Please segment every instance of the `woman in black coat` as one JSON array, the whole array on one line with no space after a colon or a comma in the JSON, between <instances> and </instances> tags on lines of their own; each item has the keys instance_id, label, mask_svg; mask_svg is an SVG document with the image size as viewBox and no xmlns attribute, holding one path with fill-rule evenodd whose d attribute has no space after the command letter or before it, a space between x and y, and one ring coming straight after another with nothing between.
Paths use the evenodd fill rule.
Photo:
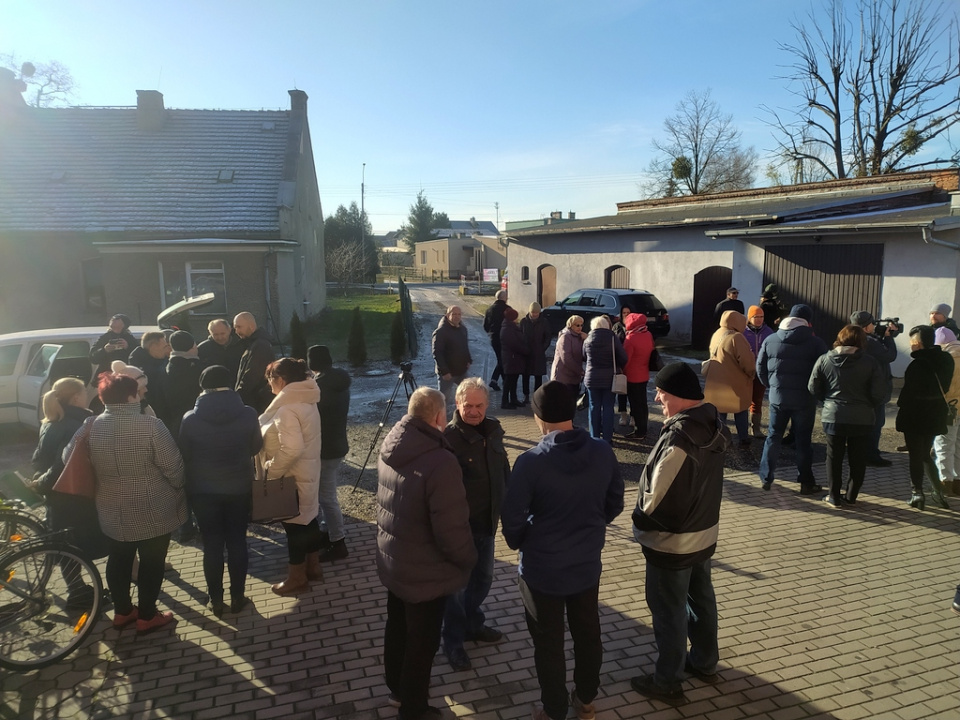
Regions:
<instances>
[{"instance_id":1,"label":"woman in black coat","mask_svg":"<svg viewBox=\"0 0 960 720\"><path fill-rule=\"evenodd\" d=\"M903 433L909 456L910 473L913 493L908 505L923 510L925 502L923 479L925 470L930 481L934 500L943 508L949 507L941 491L940 478L931 454L934 438L945 433L947 424L947 406L944 393L950 386L954 367L952 357L935 344L935 331L930 325L914 326L909 334L912 361L905 371L903 387L899 396L896 429Z\"/></svg>"},{"instance_id":2,"label":"woman in black coat","mask_svg":"<svg viewBox=\"0 0 960 720\"><path fill-rule=\"evenodd\" d=\"M520 322L520 328L529 352L526 358L526 366L522 377L523 403L528 402L531 396L542 384L543 376L547 373L546 352L550 345L552 338L548 322L541 315L541 305L534 301L529 307L528 313ZM529 382L532 375L533 385L531 390Z\"/></svg>"},{"instance_id":3,"label":"woman in black coat","mask_svg":"<svg viewBox=\"0 0 960 720\"><path fill-rule=\"evenodd\" d=\"M502 394L501 409L515 409L524 405L517 398L517 387L520 374L524 372L529 352L524 336L517 322L519 312L509 307L504 311L503 322L500 332L502 366L504 377L504 384Z\"/></svg>"},{"instance_id":4,"label":"woman in black coat","mask_svg":"<svg viewBox=\"0 0 960 720\"><path fill-rule=\"evenodd\" d=\"M876 407L884 401L886 380L878 362L865 352L867 337L861 326L850 324L841 329L830 351L818 358L810 376L808 388L812 395L823 404L821 419L827 441L827 469L829 493L824 499L831 507L840 508L842 501L854 503L864 480L868 448L874 424ZM848 457L850 479L846 497L840 496L843 477L842 467L845 451Z\"/></svg>"},{"instance_id":5,"label":"woman in black coat","mask_svg":"<svg viewBox=\"0 0 960 720\"><path fill-rule=\"evenodd\" d=\"M127 362L131 352L139 345L128 329L131 323L130 318L123 314L116 314L109 320L108 331L99 337L92 347L89 356L91 361L97 363L98 367L90 384L95 386L100 373L110 372L112 362L116 360Z\"/></svg>"}]
</instances>

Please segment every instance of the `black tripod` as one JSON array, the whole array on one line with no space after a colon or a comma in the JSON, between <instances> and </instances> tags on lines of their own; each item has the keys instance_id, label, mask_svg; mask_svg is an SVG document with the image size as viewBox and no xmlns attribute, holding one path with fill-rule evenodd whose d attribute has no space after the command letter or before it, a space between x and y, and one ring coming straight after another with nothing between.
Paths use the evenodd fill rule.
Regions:
<instances>
[{"instance_id":1,"label":"black tripod","mask_svg":"<svg viewBox=\"0 0 960 720\"><path fill-rule=\"evenodd\" d=\"M357 488L361 477L376 447L381 434L385 426L387 419L402 386L408 401L413 391L417 389L417 383L412 374L412 362L406 362L400 364L401 370L397 382L392 394L387 402L384 412L380 420L377 431L372 442L365 460L361 468L354 486L353 493Z\"/></svg>"}]
</instances>

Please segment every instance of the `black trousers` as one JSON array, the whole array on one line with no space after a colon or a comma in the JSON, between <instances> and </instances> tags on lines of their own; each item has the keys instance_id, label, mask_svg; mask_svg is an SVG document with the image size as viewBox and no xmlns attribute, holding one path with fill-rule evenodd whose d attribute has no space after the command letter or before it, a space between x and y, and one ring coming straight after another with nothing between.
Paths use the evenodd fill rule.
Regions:
<instances>
[{"instance_id":1,"label":"black trousers","mask_svg":"<svg viewBox=\"0 0 960 720\"><path fill-rule=\"evenodd\" d=\"M549 595L539 592L527 585L522 577L518 580L520 593L525 610L527 626L534 644L534 657L544 710L551 719L560 720L566 716L569 705L566 683L566 667L564 645L564 611L574 646L574 682L577 695L582 702L591 703L597 695L600 682L599 674L602 662L602 646L598 606L599 584L575 595L561 596Z\"/></svg>"},{"instance_id":2,"label":"black trousers","mask_svg":"<svg viewBox=\"0 0 960 720\"><path fill-rule=\"evenodd\" d=\"M628 382L627 387L627 395L618 397L625 397L629 398L630 406L630 413L634 420L637 432L642 435L646 434L648 427L648 417L647 382L637 383Z\"/></svg>"},{"instance_id":3,"label":"black trousers","mask_svg":"<svg viewBox=\"0 0 960 720\"><path fill-rule=\"evenodd\" d=\"M315 518L305 525L285 522L281 523L287 533L289 564L298 565L305 562L307 554L321 550L322 540L318 519Z\"/></svg>"},{"instance_id":4,"label":"black trousers","mask_svg":"<svg viewBox=\"0 0 960 720\"><path fill-rule=\"evenodd\" d=\"M935 436L931 435L903 432L904 440L908 450L910 479L914 492L923 494L923 480L925 471L931 483L940 483L939 474L932 456L933 441Z\"/></svg>"},{"instance_id":5,"label":"black trousers","mask_svg":"<svg viewBox=\"0 0 960 720\"><path fill-rule=\"evenodd\" d=\"M533 375L535 374L524 373L521 377L521 387L525 399L529 399L532 398L532 393L541 387L543 379L543 375ZM533 386L530 390L530 379L533 378Z\"/></svg>"},{"instance_id":6,"label":"black trousers","mask_svg":"<svg viewBox=\"0 0 960 720\"><path fill-rule=\"evenodd\" d=\"M871 437L867 433L873 428L868 428L863 434L857 435L838 434L834 435L826 434L827 456L827 471L830 494L834 499L839 499L841 491L843 478L843 462L845 453L847 454L850 472L847 496L849 500L855 500L864 481L866 467L867 453L871 443Z\"/></svg>"},{"instance_id":7,"label":"black trousers","mask_svg":"<svg viewBox=\"0 0 960 720\"><path fill-rule=\"evenodd\" d=\"M386 684L391 693L399 697L401 703L399 716L405 720L418 718L425 713L429 705L429 685L433 662L440 644L442 623L448 595L420 603L407 603L388 590L387 599L387 616L384 634L384 667Z\"/></svg>"},{"instance_id":8,"label":"black trousers","mask_svg":"<svg viewBox=\"0 0 960 720\"><path fill-rule=\"evenodd\" d=\"M501 344L498 337L496 341L491 340L491 346L495 354L497 362L491 377L491 382L496 382L503 375L501 353Z\"/></svg>"},{"instance_id":9,"label":"black trousers","mask_svg":"<svg viewBox=\"0 0 960 720\"><path fill-rule=\"evenodd\" d=\"M519 374L511 374L503 374L503 379L504 383L501 398L501 407L511 403L518 404L517 387L519 378Z\"/></svg>"},{"instance_id":10,"label":"black trousers","mask_svg":"<svg viewBox=\"0 0 960 720\"><path fill-rule=\"evenodd\" d=\"M122 615L128 615L133 608L130 590L133 562L138 553L140 562L138 572L138 614L140 619L147 620L154 618L157 611L156 605L163 579L165 561L171 535L167 534L145 540L125 542L111 540L111 547L106 566L106 580L113 600L116 613Z\"/></svg>"}]
</instances>

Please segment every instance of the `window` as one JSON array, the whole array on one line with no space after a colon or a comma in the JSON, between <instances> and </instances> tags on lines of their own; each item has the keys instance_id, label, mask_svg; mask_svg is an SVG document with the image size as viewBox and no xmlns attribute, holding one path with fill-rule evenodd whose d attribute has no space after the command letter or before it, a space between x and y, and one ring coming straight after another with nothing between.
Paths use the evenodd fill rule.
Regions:
<instances>
[{"instance_id":1,"label":"window","mask_svg":"<svg viewBox=\"0 0 960 720\"><path fill-rule=\"evenodd\" d=\"M426 259L426 252L425 250L421 250L420 264L423 266L426 265L427 260Z\"/></svg>"},{"instance_id":2,"label":"window","mask_svg":"<svg viewBox=\"0 0 960 720\"><path fill-rule=\"evenodd\" d=\"M98 310L103 310L105 307L105 294L103 282L102 262L102 258L93 258L82 262L82 271L83 277L85 302L87 309Z\"/></svg>"},{"instance_id":3,"label":"window","mask_svg":"<svg viewBox=\"0 0 960 720\"><path fill-rule=\"evenodd\" d=\"M529 281L530 272L528 266L521 266L521 281L524 282Z\"/></svg>"},{"instance_id":4,"label":"window","mask_svg":"<svg viewBox=\"0 0 960 720\"><path fill-rule=\"evenodd\" d=\"M202 314L226 315L225 284L223 265L220 261L196 261L183 264L172 261L162 261L160 269L161 275L161 302L164 309L188 297L213 292L216 296L213 302L203 307Z\"/></svg>"},{"instance_id":5,"label":"window","mask_svg":"<svg viewBox=\"0 0 960 720\"><path fill-rule=\"evenodd\" d=\"M32 360L25 374L34 377L42 377L46 375L52 361L53 356L57 353L59 347L55 345L43 345Z\"/></svg>"},{"instance_id":6,"label":"window","mask_svg":"<svg viewBox=\"0 0 960 720\"><path fill-rule=\"evenodd\" d=\"M607 294L602 294L599 299L598 303L601 307L612 310L616 313L617 305L617 301L615 297Z\"/></svg>"},{"instance_id":7,"label":"window","mask_svg":"<svg viewBox=\"0 0 960 720\"><path fill-rule=\"evenodd\" d=\"M7 345L0 347L0 376L12 376L15 370L17 361L21 351L22 345Z\"/></svg>"}]
</instances>

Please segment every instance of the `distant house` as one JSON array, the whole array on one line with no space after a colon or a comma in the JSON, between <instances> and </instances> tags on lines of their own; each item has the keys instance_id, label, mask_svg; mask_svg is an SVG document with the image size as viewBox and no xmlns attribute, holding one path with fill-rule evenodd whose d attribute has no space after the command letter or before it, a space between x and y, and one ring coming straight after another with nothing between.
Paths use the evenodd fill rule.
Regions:
<instances>
[{"instance_id":1,"label":"distant house","mask_svg":"<svg viewBox=\"0 0 960 720\"><path fill-rule=\"evenodd\" d=\"M190 327L202 338L207 320L250 310L271 333L284 336L293 312L306 317L325 305L323 219L307 119L307 94L290 90L291 108L285 111L183 110L165 108L163 96L157 91L138 91L136 108L32 108L7 86L14 76L0 72L0 249L5 259L0 265L0 332L47 327L101 325L115 312L127 313L137 324L152 324L159 311L187 296L213 291L217 301L199 310Z\"/></svg>"},{"instance_id":2,"label":"distant house","mask_svg":"<svg viewBox=\"0 0 960 720\"><path fill-rule=\"evenodd\" d=\"M929 308L945 301L960 316L960 196L957 170L880 176L698 196L619 203L618 214L516 231L509 233L510 303L521 308L533 300L549 306L581 287L637 288L653 292L670 311L671 337L705 347L714 328L713 310L730 284L738 287L744 305L757 304L764 285L777 283L784 304L805 303L813 307L815 331L830 342L854 310L868 310L878 317L898 316L906 326L928 322ZM909 359L907 337L899 337L900 357L893 368L901 373Z\"/></svg>"},{"instance_id":3,"label":"distant house","mask_svg":"<svg viewBox=\"0 0 960 720\"><path fill-rule=\"evenodd\" d=\"M553 211L547 217L543 217L533 220L507 221L505 224L505 230L508 234L513 231L529 228L560 224L576 220L576 215L572 210L565 219L561 211Z\"/></svg>"},{"instance_id":4,"label":"distant house","mask_svg":"<svg viewBox=\"0 0 960 720\"><path fill-rule=\"evenodd\" d=\"M462 276L473 280L483 269L495 269L502 271L507 267L506 244L494 224L488 221L477 221L472 218L468 221L451 221L451 227L436 230L436 239L415 243L414 267L430 277L458 278Z\"/></svg>"}]
</instances>

